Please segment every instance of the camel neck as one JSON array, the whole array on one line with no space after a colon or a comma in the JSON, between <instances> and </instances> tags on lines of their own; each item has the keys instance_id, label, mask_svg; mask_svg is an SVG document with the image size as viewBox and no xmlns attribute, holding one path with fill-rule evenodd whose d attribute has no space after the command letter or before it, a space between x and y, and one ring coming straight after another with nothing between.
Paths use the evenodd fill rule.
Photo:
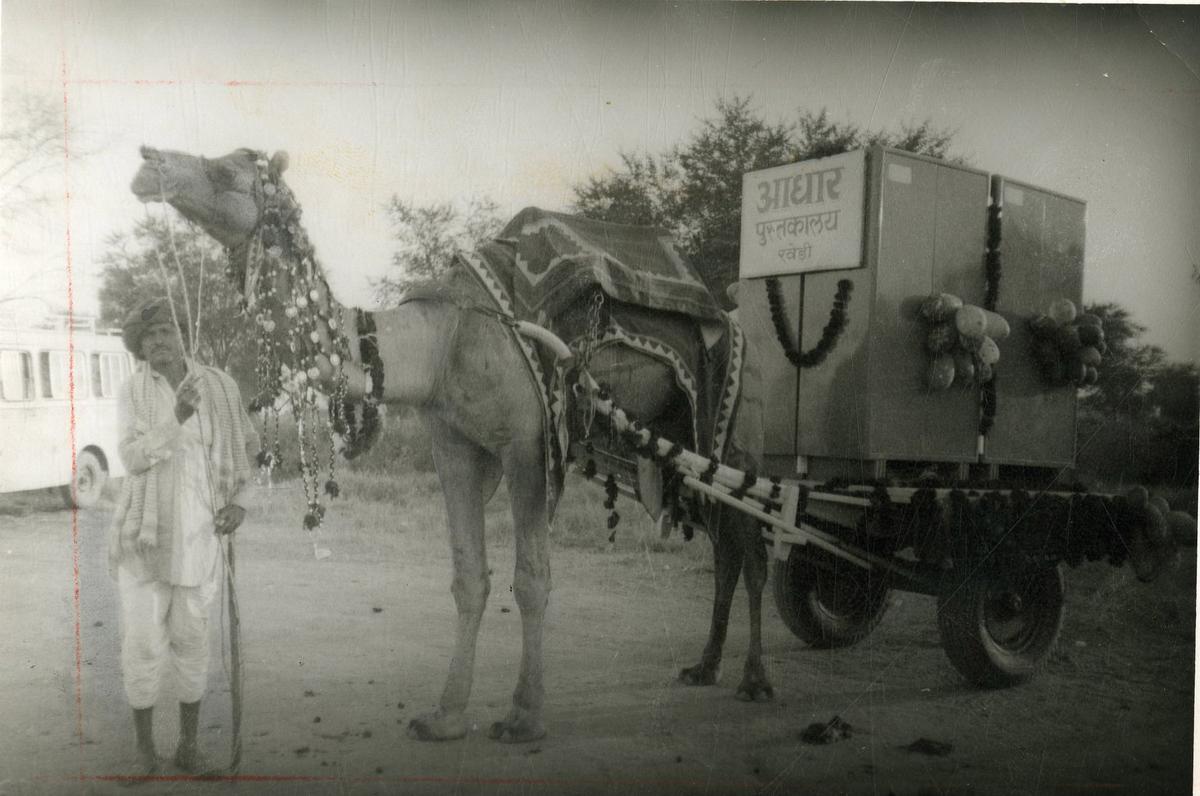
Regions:
<instances>
[{"instance_id":1,"label":"camel neck","mask_svg":"<svg viewBox=\"0 0 1200 796\"><path fill-rule=\"evenodd\" d=\"M396 308L373 313L378 351L385 375L383 401L414 406L427 406L437 398L443 378L451 363L459 310L454 305L441 302L411 301Z\"/></svg>"}]
</instances>

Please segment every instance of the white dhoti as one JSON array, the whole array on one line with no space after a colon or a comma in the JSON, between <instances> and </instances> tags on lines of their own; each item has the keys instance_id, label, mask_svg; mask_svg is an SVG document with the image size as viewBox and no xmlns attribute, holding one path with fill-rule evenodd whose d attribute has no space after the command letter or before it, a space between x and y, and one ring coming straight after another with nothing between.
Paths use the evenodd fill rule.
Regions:
<instances>
[{"instance_id":1,"label":"white dhoti","mask_svg":"<svg viewBox=\"0 0 1200 796\"><path fill-rule=\"evenodd\" d=\"M175 392L165 377L147 368L123 387L120 406L121 456L129 472L142 479L142 502L134 525L139 544L148 533L152 544L134 551L130 538L122 541L127 515L115 517L111 532L118 534L110 547L110 565L114 565L121 607L122 656L125 690L133 709L151 708L156 702L165 679L181 703L199 702L206 688L209 659L209 619L220 585L222 555L213 519L219 508L232 502L243 506L249 470L242 451L225 448L233 458L241 457L237 478L223 478L221 474L234 468L216 450L229 442L216 422L215 388L210 389L208 409L196 412L181 425L174 416ZM229 411L244 414L239 399L230 399ZM130 488L130 500L122 504L128 513L133 493ZM228 390L236 397L236 387L229 381ZM208 374L219 381L227 376Z\"/></svg>"},{"instance_id":2,"label":"white dhoti","mask_svg":"<svg viewBox=\"0 0 1200 796\"><path fill-rule=\"evenodd\" d=\"M155 580L140 581L122 566L117 574L121 607L122 657L125 690L131 707L138 709L152 707L157 701L165 671L179 702L189 703L199 701L204 693L208 675L209 655L209 621L212 607L219 590L220 567L214 567L208 582L193 587L175 586Z\"/></svg>"}]
</instances>

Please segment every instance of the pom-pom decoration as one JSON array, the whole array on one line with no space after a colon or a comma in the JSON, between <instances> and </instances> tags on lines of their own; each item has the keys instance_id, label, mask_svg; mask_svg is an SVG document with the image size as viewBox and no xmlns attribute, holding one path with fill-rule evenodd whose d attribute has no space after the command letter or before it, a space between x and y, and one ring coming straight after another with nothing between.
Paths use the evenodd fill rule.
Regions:
<instances>
[{"instance_id":1,"label":"pom-pom decoration","mask_svg":"<svg viewBox=\"0 0 1200 796\"><path fill-rule=\"evenodd\" d=\"M926 373L926 383L932 391L942 391L952 386L967 387L984 384L991 379L994 367L1000 358L1000 350L997 341L1006 338L1010 331L1008 323L1002 316L978 306L965 303L958 296L940 292L929 295L921 302L919 314L928 324L925 339L925 348L930 357Z\"/></svg>"},{"instance_id":2,"label":"pom-pom decoration","mask_svg":"<svg viewBox=\"0 0 1200 796\"><path fill-rule=\"evenodd\" d=\"M1031 353L1037 365L1043 382L1052 387L1071 385L1078 387L1095 385L1099 378L1098 369L1107 350L1101 319L1092 313L1079 314L1073 302L1067 299L1057 299L1049 305L1046 312L1032 317L1027 324L1032 336Z\"/></svg>"},{"instance_id":3,"label":"pom-pom decoration","mask_svg":"<svg viewBox=\"0 0 1200 796\"><path fill-rule=\"evenodd\" d=\"M930 361L927 374L927 383L932 390L939 391L946 390L954 383L956 375L956 369L954 357L949 354L940 354Z\"/></svg>"},{"instance_id":4,"label":"pom-pom decoration","mask_svg":"<svg viewBox=\"0 0 1200 796\"><path fill-rule=\"evenodd\" d=\"M985 312L982 308L971 305L963 305L955 314L955 324L960 334L966 337L975 338L981 338L986 334L987 322Z\"/></svg>"},{"instance_id":5,"label":"pom-pom decoration","mask_svg":"<svg viewBox=\"0 0 1200 796\"><path fill-rule=\"evenodd\" d=\"M932 322L940 322L953 320L958 310L962 308L963 304L962 300L955 295L944 293L935 293L926 298L921 304L921 315Z\"/></svg>"},{"instance_id":6,"label":"pom-pom decoration","mask_svg":"<svg viewBox=\"0 0 1200 796\"><path fill-rule=\"evenodd\" d=\"M1071 324L1076 320L1077 314L1077 309L1073 302L1068 299L1060 298L1051 303L1048 309L1047 313L1059 326L1063 326Z\"/></svg>"}]
</instances>

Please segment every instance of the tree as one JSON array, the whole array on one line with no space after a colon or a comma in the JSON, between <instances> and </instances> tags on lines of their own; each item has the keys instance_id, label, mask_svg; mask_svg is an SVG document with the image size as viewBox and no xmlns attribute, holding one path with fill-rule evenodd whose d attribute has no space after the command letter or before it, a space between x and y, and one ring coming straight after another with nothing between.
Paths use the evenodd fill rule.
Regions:
<instances>
[{"instance_id":1,"label":"tree","mask_svg":"<svg viewBox=\"0 0 1200 796\"><path fill-rule=\"evenodd\" d=\"M1149 399L1154 377L1165 362L1165 354L1158 346L1138 342L1146 327L1136 321L1126 309L1113 302L1087 304L1083 310L1100 318L1107 346L1098 370L1100 380L1092 387L1081 392L1084 406L1109 413L1121 412L1132 417L1140 417L1149 413L1151 406Z\"/></svg>"},{"instance_id":2,"label":"tree","mask_svg":"<svg viewBox=\"0 0 1200 796\"><path fill-rule=\"evenodd\" d=\"M1176 363L1164 364L1151 378L1148 399L1158 415L1164 419L1182 426L1194 426L1200 423L1200 372L1194 363Z\"/></svg>"},{"instance_id":3,"label":"tree","mask_svg":"<svg viewBox=\"0 0 1200 796\"><path fill-rule=\"evenodd\" d=\"M1124 307L1112 302L1088 304L1084 311L1100 317L1107 347L1098 369L1099 379L1095 386L1081 390L1078 436L1079 443L1078 464L1081 471L1112 483L1194 484L1196 480L1197 451L1200 446L1200 376L1194 363L1167 363L1164 351L1156 346L1139 341L1146 327L1136 321Z\"/></svg>"},{"instance_id":4,"label":"tree","mask_svg":"<svg viewBox=\"0 0 1200 796\"><path fill-rule=\"evenodd\" d=\"M187 324L187 303L191 306L193 335L198 321L197 356L201 361L229 371L248 394L253 394L255 342L257 338L252 320L244 314L241 294L227 276L228 260L225 251L204 232L189 224L171 226L164 218L152 217L137 222L131 232L113 234L107 241L107 251L101 256L100 321L111 326L120 326L129 311L141 301L156 297L170 297L181 323Z\"/></svg>"},{"instance_id":5,"label":"tree","mask_svg":"<svg viewBox=\"0 0 1200 796\"><path fill-rule=\"evenodd\" d=\"M929 122L901 128L900 132L865 131L856 125L832 122L826 111L801 113L795 123L767 122L752 108L749 97L717 100L715 116L701 121L699 128L688 140L659 155L621 153L621 168L575 185L575 211L589 217L613 222L662 226L674 235L714 295L724 300L726 287L737 278L740 238L741 182L745 172L836 154L876 143L945 159L953 132L935 129Z\"/></svg>"},{"instance_id":6,"label":"tree","mask_svg":"<svg viewBox=\"0 0 1200 796\"><path fill-rule=\"evenodd\" d=\"M496 203L485 197L477 197L470 200L462 211L450 202L419 205L394 195L387 207L398 246L392 257L392 264L402 272L396 276L386 276L373 283L377 301L384 307L394 305L411 284L439 278L449 267L456 252L463 249L472 249L498 232L502 226Z\"/></svg>"},{"instance_id":7,"label":"tree","mask_svg":"<svg viewBox=\"0 0 1200 796\"><path fill-rule=\"evenodd\" d=\"M62 166L65 155L66 132L63 121L62 108L46 97L13 90L5 95L3 109L4 124L0 126L0 217L6 236L14 223L44 206L49 199L40 178L55 166Z\"/></svg>"},{"instance_id":8,"label":"tree","mask_svg":"<svg viewBox=\"0 0 1200 796\"><path fill-rule=\"evenodd\" d=\"M21 231L35 223L50 206L53 199L62 196L62 172L67 154L65 143L73 131L65 125L61 99L13 88L3 91L3 103L0 109L0 249L10 255L25 255L29 261L29 272L25 278L0 287L0 302L37 300L49 307L58 306L62 290L38 285L53 274L39 262L49 255L45 250L28 248L21 241ZM89 156L74 140L70 156L75 160ZM47 300L46 295L53 295L54 301Z\"/></svg>"}]
</instances>

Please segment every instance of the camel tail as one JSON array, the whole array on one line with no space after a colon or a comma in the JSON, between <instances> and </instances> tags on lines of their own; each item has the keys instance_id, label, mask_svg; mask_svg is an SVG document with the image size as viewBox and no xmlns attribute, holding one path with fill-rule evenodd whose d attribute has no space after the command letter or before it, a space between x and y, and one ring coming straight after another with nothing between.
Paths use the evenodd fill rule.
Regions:
<instances>
[{"instance_id":1,"label":"camel tail","mask_svg":"<svg viewBox=\"0 0 1200 796\"><path fill-rule=\"evenodd\" d=\"M549 348L561 364L567 365L573 359L574 354L564 341L548 329L526 321L517 321L515 325L517 332Z\"/></svg>"}]
</instances>

